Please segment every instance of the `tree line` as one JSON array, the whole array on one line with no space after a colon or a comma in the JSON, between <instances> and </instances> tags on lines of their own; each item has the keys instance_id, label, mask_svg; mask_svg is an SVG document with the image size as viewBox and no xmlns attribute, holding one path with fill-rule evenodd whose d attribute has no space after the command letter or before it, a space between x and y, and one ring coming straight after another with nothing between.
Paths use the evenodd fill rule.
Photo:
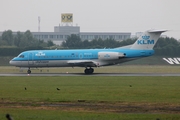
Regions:
<instances>
[{"instance_id":1,"label":"tree line","mask_svg":"<svg viewBox=\"0 0 180 120\"><path fill-rule=\"evenodd\" d=\"M102 38L96 39L94 39L90 41L86 40L82 41L80 37L78 35L72 34L72 35L67 37L67 40L63 41L61 46L66 49L86 49L91 48L89 49L100 48L114 48L130 44L134 43L136 39L135 38L131 39L124 40L120 41L117 41L113 39L109 39L109 38L105 40L100 39Z\"/></svg>"},{"instance_id":2,"label":"tree line","mask_svg":"<svg viewBox=\"0 0 180 120\"><path fill-rule=\"evenodd\" d=\"M14 33L10 30L6 30L8 31L4 31L0 37L0 47L10 47L25 48L33 48L31 47L40 48L49 47L54 45L52 41L49 40L48 42L44 42L43 40L39 40L33 37L32 33L28 30L27 31L23 33L19 32L16 33L18 34L12 34Z\"/></svg>"},{"instance_id":3,"label":"tree line","mask_svg":"<svg viewBox=\"0 0 180 120\"><path fill-rule=\"evenodd\" d=\"M42 49L52 49L49 47L54 46L53 42L50 40L47 42L42 41L44 40L39 40L33 37L32 33L28 30L27 31L23 33L19 32L16 33L18 34L12 34L14 33L10 30L6 31L4 31L2 35L0 37L0 56L15 56L19 54L21 52L27 50L32 50L37 49L35 50ZM84 49L107 48L115 48L127 45L133 44L137 39L138 38L130 38L125 40L119 41L113 40L115 39L110 39L102 40L101 38L97 39L94 39L90 41L86 40L82 41L79 35L72 34L72 35L67 37L67 38L62 44L59 48L64 49ZM159 38L159 39L154 48L155 50L155 55L164 56L177 56L179 55L180 47L180 42L177 40L173 38L165 37L167 38Z\"/></svg>"},{"instance_id":4,"label":"tree line","mask_svg":"<svg viewBox=\"0 0 180 120\"><path fill-rule=\"evenodd\" d=\"M155 49L155 53L156 55L165 56L172 56L170 57L177 56L175 57L179 56L180 50L180 41L176 40L178 39L172 38L167 37L165 38L159 38L159 39L156 44L154 48Z\"/></svg>"},{"instance_id":5,"label":"tree line","mask_svg":"<svg viewBox=\"0 0 180 120\"><path fill-rule=\"evenodd\" d=\"M4 31L0 37L0 56L16 56L20 53L27 50L33 50L48 49L48 47L54 46L53 42L50 40L47 42L42 41L44 40L39 40L33 37L32 33L28 30L25 32L24 33L18 32L16 34L12 34L14 33L10 30L6 30L8 31Z\"/></svg>"},{"instance_id":6,"label":"tree line","mask_svg":"<svg viewBox=\"0 0 180 120\"><path fill-rule=\"evenodd\" d=\"M78 35L72 35L68 37L67 40L62 43L62 47L68 49L78 49L95 48L114 48L123 46L132 44L138 39L136 38L130 38L125 40L119 41L118 41L111 39L102 40L101 38L92 40L93 41L87 41L89 40L82 41ZM179 56L180 48L180 43L177 39L173 38L165 37L167 38L160 37L158 41L154 47L155 51L155 55L164 56Z\"/></svg>"}]
</instances>

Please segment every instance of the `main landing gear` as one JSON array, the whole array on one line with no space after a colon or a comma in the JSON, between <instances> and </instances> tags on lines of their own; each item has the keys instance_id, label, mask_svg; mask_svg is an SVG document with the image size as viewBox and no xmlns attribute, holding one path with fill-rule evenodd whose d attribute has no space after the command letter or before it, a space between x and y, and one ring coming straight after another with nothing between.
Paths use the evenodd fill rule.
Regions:
<instances>
[{"instance_id":1,"label":"main landing gear","mask_svg":"<svg viewBox=\"0 0 180 120\"><path fill-rule=\"evenodd\" d=\"M30 67L27 72L28 74L32 74L31 73Z\"/></svg>"},{"instance_id":2,"label":"main landing gear","mask_svg":"<svg viewBox=\"0 0 180 120\"><path fill-rule=\"evenodd\" d=\"M91 68L86 68L84 71L85 74L92 74L94 71L94 69L90 67Z\"/></svg>"}]
</instances>

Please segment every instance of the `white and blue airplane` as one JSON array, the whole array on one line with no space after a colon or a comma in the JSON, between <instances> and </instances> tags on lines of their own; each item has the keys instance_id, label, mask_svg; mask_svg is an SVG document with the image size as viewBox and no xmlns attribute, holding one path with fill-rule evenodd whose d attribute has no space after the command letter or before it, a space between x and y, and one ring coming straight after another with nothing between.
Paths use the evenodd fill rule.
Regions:
<instances>
[{"instance_id":1,"label":"white and blue airplane","mask_svg":"<svg viewBox=\"0 0 180 120\"><path fill-rule=\"evenodd\" d=\"M16 57L12 59L9 63L12 65L19 67L27 67L28 69L27 73L30 74L31 72L30 68L51 67L85 67L85 71L84 69L85 74L92 74L94 71L93 67L97 67L104 66L113 65L129 61L138 59L143 57L147 57L152 55L155 53L154 52L153 48L161 34L162 33L168 31L166 30L149 30L145 32L136 40L134 44L117 48L111 49L84 49L64 50L34 50L26 51L21 53Z\"/></svg>"}]
</instances>

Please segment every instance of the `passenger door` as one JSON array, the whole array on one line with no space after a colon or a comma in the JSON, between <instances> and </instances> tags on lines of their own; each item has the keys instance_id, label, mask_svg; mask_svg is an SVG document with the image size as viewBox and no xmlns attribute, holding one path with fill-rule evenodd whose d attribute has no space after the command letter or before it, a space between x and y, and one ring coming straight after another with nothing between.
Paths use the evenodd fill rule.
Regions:
<instances>
[{"instance_id":1,"label":"passenger door","mask_svg":"<svg viewBox=\"0 0 180 120\"><path fill-rule=\"evenodd\" d=\"M28 63L29 65L33 65L34 64L33 57L33 53L29 53L28 59Z\"/></svg>"},{"instance_id":2,"label":"passenger door","mask_svg":"<svg viewBox=\"0 0 180 120\"><path fill-rule=\"evenodd\" d=\"M81 52L79 55L79 59L83 59L83 54Z\"/></svg>"}]
</instances>

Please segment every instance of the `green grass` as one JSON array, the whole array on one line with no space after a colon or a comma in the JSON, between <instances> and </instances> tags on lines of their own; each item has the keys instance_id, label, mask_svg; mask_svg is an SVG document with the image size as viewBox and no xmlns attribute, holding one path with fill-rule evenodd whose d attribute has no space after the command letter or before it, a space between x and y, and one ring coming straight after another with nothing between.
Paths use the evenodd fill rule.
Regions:
<instances>
[{"instance_id":1,"label":"green grass","mask_svg":"<svg viewBox=\"0 0 180 120\"><path fill-rule=\"evenodd\" d=\"M179 103L180 95L179 93L180 89L179 85L180 85L179 77L101 77L89 76L83 77L85 76L79 77L36 77L29 76L25 77L0 77L0 92L1 90L0 96L6 99L16 101L24 101L28 100L35 101L56 102L67 101L76 101L79 99L85 99L83 100L98 102L98 101L117 102L139 102L172 103ZM60 91L55 90L57 87L61 89ZM27 89L27 91L24 90L25 86ZM133 87L129 87L130 84Z\"/></svg>"},{"instance_id":2,"label":"green grass","mask_svg":"<svg viewBox=\"0 0 180 120\"><path fill-rule=\"evenodd\" d=\"M180 115L176 114L131 114L113 113L102 113L86 112L82 112L76 111L78 112L70 112L66 111L66 112L58 110L37 110L19 109L15 109L9 108L11 109L0 109L0 118L1 120L5 120L5 116L8 112L12 112L11 116L15 119L13 120L157 120L158 117L161 120L179 120L180 116Z\"/></svg>"},{"instance_id":3,"label":"green grass","mask_svg":"<svg viewBox=\"0 0 180 120\"><path fill-rule=\"evenodd\" d=\"M112 113L102 113L84 112L67 112L56 110L33 110L35 111L24 109L19 109L17 110L13 109L10 109L6 110L0 110L0 118L1 120L5 120L5 114L10 111L14 113L10 115L15 119L13 120L62 120L60 119L65 120L157 120L158 117L161 120L179 120L180 116L180 115L176 114L130 114Z\"/></svg>"},{"instance_id":4,"label":"green grass","mask_svg":"<svg viewBox=\"0 0 180 120\"><path fill-rule=\"evenodd\" d=\"M129 112L113 111L109 109L92 109L88 107L83 108L79 107L72 107L67 108L61 107L43 107L40 105L44 103L49 104L58 104L65 103L69 104L73 103L77 104L108 105L113 105L117 106L128 105L126 106L135 105L145 105L163 107L165 108L171 106L180 107L180 92L180 82L179 77L111 77L103 77L87 76L73 77L69 76L59 77L36 77L29 76L25 77L0 77L0 119L4 119L6 113L10 113L15 120L52 120L56 119L71 120L75 119L80 120L97 120L113 119L116 120L122 119L125 120L132 120L136 119L141 120L147 119L148 120L156 120L158 117L161 120L176 120L180 119L180 114L174 114L180 112L168 112L164 111L160 112L153 111L149 112L138 112L137 108L137 113L133 111L133 113ZM78 100L86 100L82 103L78 103ZM57 87L61 89L60 91L55 90ZM24 89L26 86L27 90Z\"/></svg>"}]
</instances>

